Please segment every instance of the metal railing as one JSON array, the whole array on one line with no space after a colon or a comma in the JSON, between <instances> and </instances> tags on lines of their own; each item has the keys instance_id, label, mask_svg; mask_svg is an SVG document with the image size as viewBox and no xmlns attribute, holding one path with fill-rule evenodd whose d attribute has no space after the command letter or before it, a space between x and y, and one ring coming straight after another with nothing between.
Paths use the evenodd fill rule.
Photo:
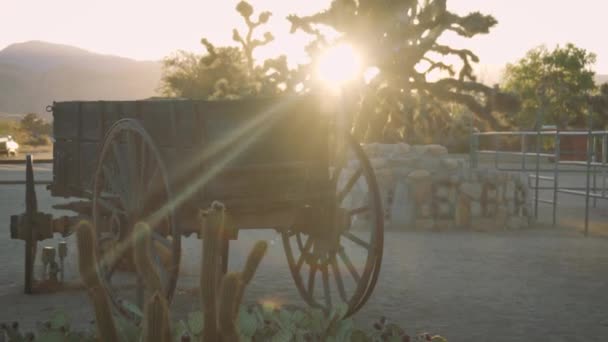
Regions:
<instances>
[{"instance_id":1,"label":"metal railing","mask_svg":"<svg viewBox=\"0 0 608 342\"><path fill-rule=\"evenodd\" d=\"M585 235L588 235L590 201L593 200L593 206L596 207L598 199L608 200L607 178L608 170L608 131L576 131L538 130L534 131L472 132L471 137L470 163L473 168L478 167L480 156L485 155L493 156L494 167L499 170L508 171L516 171L528 173L528 180L534 194L534 216L538 218L538 203L552 204L552 224L556 225L557 217L558 193L585 197L585 220L584 225ZM583 160L563 160L572 151L567 151L562 148L562 141L565 137L583 137L586 141L586 147ZM560 174L567 173L584 173L586 177L584 188L560 185ZM520 167L501 167L501 156L504 162L504 156L519 157L518 163ZM480 142L482 138L492 138L493 149L480 149ZM539 190L552 190L553 194L551 199L540 198ZM511 150L503 150L503 141L507 136L511 141ZM545 158L553 162L553 168L541 167L541 161ZM518 140L519 151L512 151L514 140ZM541 182L551 182L552 186L541 186ZM534 165L529 165L528 160L532 156ZM533 146L530 146L532 136L534 139ZM553 176L545 176L546 172ZM600 157L598 161L598 146ZM599 176L601 183L597 184ZM530 148L534 149L533 153Z\"/></svg>"}]
</instances>

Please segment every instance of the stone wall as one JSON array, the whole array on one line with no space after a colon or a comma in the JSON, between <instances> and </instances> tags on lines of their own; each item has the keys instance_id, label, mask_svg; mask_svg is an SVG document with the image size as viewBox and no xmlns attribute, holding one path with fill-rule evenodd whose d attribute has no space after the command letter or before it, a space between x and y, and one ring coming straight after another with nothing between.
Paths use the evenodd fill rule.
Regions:
<instances>
[{"instance_id":1,"label":"stone wall","mask_svg":"<svg viewBox=\"0 0 608 342\"><path fill-rule=\"evenodd\" d=\"M424 229L467 229L482 230L517 229L529 227L531 217L529 189L523 175L488 169L471 169L465 166L464 161L449 157L446 147L438 145L409 145L403 144L366 144L364 148L375 172L382 198L387 230ZM356 185L352 194L345 199L344 205L351 208L357 208L367 203L366 185L363 176ZM358 162L350 161L341 178L342 183L358 169Z\"/></svg>"}]
</instances>

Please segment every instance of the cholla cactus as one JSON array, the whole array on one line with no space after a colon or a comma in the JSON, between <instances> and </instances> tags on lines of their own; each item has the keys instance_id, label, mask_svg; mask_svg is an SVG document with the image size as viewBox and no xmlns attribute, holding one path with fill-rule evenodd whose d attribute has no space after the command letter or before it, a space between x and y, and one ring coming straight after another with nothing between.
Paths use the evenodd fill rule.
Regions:
<instances>
[{"instance_id":1,"label":"cholla cactus","mask_svg":"<svg viewBox=\"0 0 608 342\"><path fill-rule=\"evenodd\" d=\"M224 206L216 203L205 214L202 227L203 245L203 255L201 265L201 279L200 277L202 309L204 313L204 328L201 341L214 341L221 340L226 342L239 341L239 336L236 326L237 317L246 285L250 282L267 250L267 243L263 241L258 241L250 253L244 268L242 272L237 272L226 274L219 283L219 257L221 250L221 240L225 228L226 216ZM221 287L217 289L218 283ZM217 300L219 295L219 303Z\"/></svg>"},{"instance_id":2,"label":"cholla cactus","mask_svg":"<svg viewBox=\"0 0 608 342\"><path fill-rule=\"evenodd\" d=\"M147 342L159 341L160 342L171 342L171 333L168 303L164 297L160 292L155 292L148 301L146 305L144 317L144 326L143 330L142 341Z\"/></svg>"}]
</instances>

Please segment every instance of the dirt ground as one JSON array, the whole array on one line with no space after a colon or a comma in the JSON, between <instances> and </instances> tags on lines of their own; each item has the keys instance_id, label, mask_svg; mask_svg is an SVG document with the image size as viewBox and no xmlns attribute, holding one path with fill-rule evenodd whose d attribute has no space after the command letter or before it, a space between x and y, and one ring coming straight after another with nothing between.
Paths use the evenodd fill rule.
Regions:
<instances>
[{"instance_id":1,"label":"dirt ground","mask_svg":"<svg viewBox=\"0 0 608 342\"><path fill-rule=\"evenodd\" d=\"M551 206L541 205L538 228L521 231L475 232L462 231L452 232L387 232L385 236L384 258L379 282L369 302L355 318L357 325L371 328L372 321L383 315L407 328L411 332L429 331L446 336L451 341L608 341L608 239L602 235L608 231L608 201L597 201L597 207L591 209L591 229L588 238L582 234L582 216L584 205L580 198L560 194L558 216L560 227L551 227ZM71 315L76 326L86 329L94 317L85 292L78 290L49 294L23 295L23 242L9 239L9 215L24 212L24 188L19 186L2 186L0 192L0 243L0 322L19 320L24 328L32 328L36 322L45 319L55 310L64 310ZM239 240L231 244L230 268L239 270L253 242L261 238L270 241L269 251L246 294L248 301L272 300L278 303L304 305L293 284L278 235L270 231L248 231L240 233ZM200 257L200 242L193 237L183 241L183 262L178 289L188 288L197 282L198 261ZM198 300L179 292L171 309L178 314L198 309ZM72 283L78 280L76 250L73 237L68 239L69 249L66 278ZM21 166L0 166L0 179L24 179ZM42 185L38 187L39 210L51 212L51 205L59 200L51 198ZM51 178L50 165L36 166L36 178L42 180ZM573 184L581 182L581 175L572 175L563 179ZM55 245L60 240L43 241L42 245Z\"/></svg>"}]
</instances>

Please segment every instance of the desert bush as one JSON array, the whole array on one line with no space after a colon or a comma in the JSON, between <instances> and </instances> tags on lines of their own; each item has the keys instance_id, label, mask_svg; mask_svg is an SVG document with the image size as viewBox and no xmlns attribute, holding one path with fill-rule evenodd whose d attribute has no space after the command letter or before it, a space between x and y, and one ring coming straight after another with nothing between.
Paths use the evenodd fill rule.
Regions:
<instances>
[{"instance_id":1,"label":"desert bush","mask_svg":"<svg viewBox=\"0 0 608 342\"><path fill-rule=\"evenodd\" d=\"M32 146L41 146L50 144L50 137L52 134L52 124L41 118L36 114L32 113L28 113L20 120L18 130L22 133L18 136L21 140L17 142Z\"/></svg>"}]
</instances>

